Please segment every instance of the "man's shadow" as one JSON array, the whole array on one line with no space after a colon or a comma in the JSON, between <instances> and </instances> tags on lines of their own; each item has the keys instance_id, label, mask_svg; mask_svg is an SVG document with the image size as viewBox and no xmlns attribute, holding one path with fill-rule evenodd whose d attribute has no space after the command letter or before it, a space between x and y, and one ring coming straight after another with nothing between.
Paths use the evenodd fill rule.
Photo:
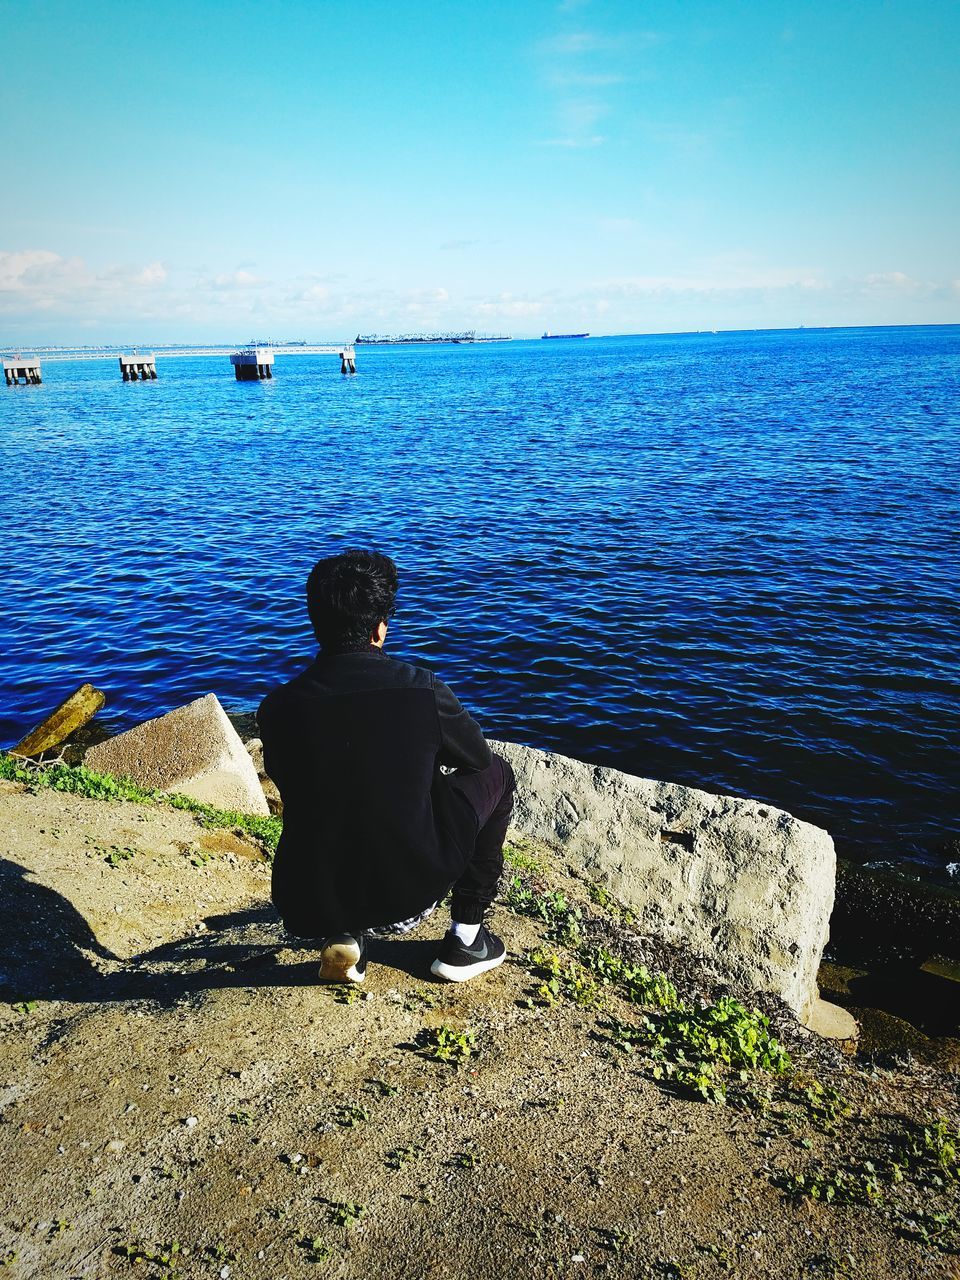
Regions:
<instances>
[{"instance_id":1,"label":"man's shadow","mask_svg":"<svg viewBox=\"0 0 960 1280\"><path fill-rule=\"evenodd\" d=\"M311 941L286 935L276 911L268 903L206 918L204 931L156 947L123 961L100 943L83 916L66 897L32 879L29 869L0 858L0 897L5 917L0 942L0 1000L28 1003L35 1000L94 1002L150 1000L168 1006L192 994L212 989L317 985L319 956ZM374 959L414 978L430 980L429 965L437 950L435 941L376 939L373 944ZM294 963L278 963L279 951L302 951L305 958Z\"/></svg>"}]
</instances>

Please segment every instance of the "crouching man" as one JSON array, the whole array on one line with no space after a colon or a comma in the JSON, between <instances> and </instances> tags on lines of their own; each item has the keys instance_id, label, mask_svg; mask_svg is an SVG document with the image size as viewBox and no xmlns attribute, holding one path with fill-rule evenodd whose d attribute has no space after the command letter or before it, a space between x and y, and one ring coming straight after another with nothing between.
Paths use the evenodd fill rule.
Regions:
<instances>
[{"instance_id":1,"label":"crouching man","mask_svg":"<svg viewBox=\"0 0 960 1280\"><path fill-rule=\"evenodd\" d=\"M317 562L307 581L307 607L321 649L313 665L266 697L258 712L266 768L283 799L283 831L273 867L272 897L288 931L321 947L321 979L357 983L366 975L368 933L406 931L425 917L452 887L451 924L430 970L437 977L461 983L498 966L505 958L504 944L483 924L503 870L502 848L513 804L514 780L509 764L489 750L479 727L450 690L430 672L386 656L383 648L398 586L397 567L390 558L373 552L351 551Z\"/></svg>"}]
</instances>

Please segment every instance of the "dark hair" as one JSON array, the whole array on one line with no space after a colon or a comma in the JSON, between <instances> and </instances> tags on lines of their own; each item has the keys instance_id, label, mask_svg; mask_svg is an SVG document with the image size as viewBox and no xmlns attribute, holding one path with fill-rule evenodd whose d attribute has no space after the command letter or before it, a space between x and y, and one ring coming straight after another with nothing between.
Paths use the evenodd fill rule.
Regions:
<instances>
[{"instance_id":1,"label":"dark hair","mask_svg":"<svg viewBox=\"0 0 960 1280\"><path fill-rule=\"evenodd\" d=\"M379 553L354 549L316 562L307 580L306 591L308 612L314 631L322 649L327 652L353 652L366 650L377 625L392 616L399 581L397 567L392 559Z\"/></svg>"}]
</instances>

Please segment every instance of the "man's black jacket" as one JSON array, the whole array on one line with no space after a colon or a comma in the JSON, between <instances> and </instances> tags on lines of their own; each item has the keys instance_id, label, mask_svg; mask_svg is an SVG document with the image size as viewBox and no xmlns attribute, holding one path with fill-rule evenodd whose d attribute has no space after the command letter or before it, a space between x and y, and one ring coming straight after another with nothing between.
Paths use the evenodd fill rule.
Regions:
<instances>
[{"instance_id":1,"label":"man's black jacket","mask_svg":"<svg viewBox=\"0 0 960 1280\"><path fill-rule=\"evenodd\" d=\"M373 647L365 652L319 656L312 666L268 695L258 710L266 770L283 798L283 831L273 867L272 897L289 931L308 938L384 925L412 917L440 899L462 873L473 853L478 821L468 802L448 785L439 765L474 771L486 768L493 758L478 725L461 706L452 692L429 671L395 660Z\"/></svg>"}]
</instances>

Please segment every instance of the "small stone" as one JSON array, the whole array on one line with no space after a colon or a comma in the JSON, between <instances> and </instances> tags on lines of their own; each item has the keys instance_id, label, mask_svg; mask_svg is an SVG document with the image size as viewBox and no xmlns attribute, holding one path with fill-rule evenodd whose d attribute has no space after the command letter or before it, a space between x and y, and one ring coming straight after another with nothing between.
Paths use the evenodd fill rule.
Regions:
<instances>
[{"instance_id":1,"label":"small stone","mask_svg":"<svg viewBox=\"0 0 960 1280\"><path fill-rule=\"evenodd\" d=\"M584 1263L586 1260L584 1255L579 1253L572 1256L571 1262L576 1263Z\"/></svg>"},{"instance_id":2,"label":"small stone","mask_svg":"<svg viewBox=\"0 0 960 1280\"><path fill-rule=\"evenodd\" d=\"M191 1128L195 1127L198 1123L198 1118L195 1116L187 1116L183 1122L186 1127Z\"/></svg>"},{"instance_id":3,"label":"small stone","mask_svg":"<svg viewBox=\"0 0 960 1280\"><path fill-rule=\"evenodd\" d=\"M125 1145L124 1141L117 1139L112 1139L106 1145L106 1150L114 1153L118 1153L123 1151Z\"/></svg>"}]
</instances>

